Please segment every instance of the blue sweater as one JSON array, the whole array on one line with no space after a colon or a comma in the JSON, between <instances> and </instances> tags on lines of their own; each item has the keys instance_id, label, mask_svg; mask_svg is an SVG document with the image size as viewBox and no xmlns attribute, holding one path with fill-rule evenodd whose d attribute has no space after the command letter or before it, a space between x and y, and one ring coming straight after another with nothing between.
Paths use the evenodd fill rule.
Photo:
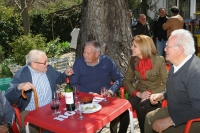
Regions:
<instances>
[{"instance_id":1,"label":"blue sweater","mask_svg":"<svg viewBox=\"0 0 200 133\"><path fill-rule=\"evenodd\" d=\"M21 83L28 82L32 83L32 79L30 71L28 67L29 66L25 66L18 70L17 72L13 78L10 84L10 86L6 92L5 96L11 104L16 104L19 109L21 113L27 106L28 105L32 95L31 95L32 90L26 91L25 93L27 97L27 99L22 98L21 94L21 90L18 90L18 85ZM49 81L52 92L54 92L56 89L56 84L61 84L65 82L66 77L65 73L61 73L55 70L52 66L48 66L48 69L46 73L47 77Z\"/></svg>"},{"instance_id":2,"label":"blue sweater","mask_svg":"<svg viewBox=\"0 0 200 133\"><path fill-rule=\"evenodd\" d=\"M74 75L70 76L70 82L71 86L80 84L80 86L79 90L82 92L92 92L99 93L100 95L100 91L101 87L106 87L114 93L118 91L122 84L123 76L119 69L117 67L113 60L109 57L105 55L100 55L99 58L99 62L97 65L93 66L88 66L85 62L83 57L78 58L73 65ZM110 82L111 80L112 79L114 80L114 84L111 86Z\"/></svg>"}]
</instances>

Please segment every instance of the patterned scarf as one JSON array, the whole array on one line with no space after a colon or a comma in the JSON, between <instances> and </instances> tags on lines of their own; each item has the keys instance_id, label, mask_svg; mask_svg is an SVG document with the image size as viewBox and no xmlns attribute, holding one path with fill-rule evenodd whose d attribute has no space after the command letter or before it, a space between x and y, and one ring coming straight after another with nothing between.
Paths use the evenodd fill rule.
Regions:
<instances>
[{"instance_id":1,"label":"patterned scarf","mask_svg":"<svg viewBox=\"0 0 200 133\"><path fill-rule=\"evenodd\" d=\"M152 62L151 62L150 58L144 59L140 59L139 57L139 62L137 68L136 66L136 71L137 69L140 73L141 77L145 80L146 80L146 72L147 70L151 70L153 66Z\"/></svg>"}]
</instances>

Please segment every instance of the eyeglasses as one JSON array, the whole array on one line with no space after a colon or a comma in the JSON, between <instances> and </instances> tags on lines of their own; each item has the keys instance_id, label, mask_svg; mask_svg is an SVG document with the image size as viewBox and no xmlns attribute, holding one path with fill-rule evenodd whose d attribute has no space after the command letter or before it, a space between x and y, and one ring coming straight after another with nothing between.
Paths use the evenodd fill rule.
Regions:
<instances>
[{"instance_id":1,"label":"eyeglasses","mask_svg":"<svg viewBox=\"0 0 200 133\"><path fill-rule=\"evenodd\" d=\"M39 62L35 62L35 63L40 64L47 65L45 64L49 61L45 61L44 63Z\"/></svg>"},{"instance_id":2,"label":"eyeglasses","mask_svg":"<svg viewBox=\"0 0 200 133\"><path fill-rule=\"evenodd\" d=\"M180 46L178 45L170 46L166 45L165 48L168 49L170 48Z\"/></svg>"}]
</instances>

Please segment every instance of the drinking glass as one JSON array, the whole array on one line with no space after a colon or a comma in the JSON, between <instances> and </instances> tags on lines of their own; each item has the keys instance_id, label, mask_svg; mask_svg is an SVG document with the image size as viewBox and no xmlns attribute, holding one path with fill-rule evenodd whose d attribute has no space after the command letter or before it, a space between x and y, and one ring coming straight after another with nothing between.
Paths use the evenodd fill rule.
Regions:
<instances>
[{"instance_id":1,"label":"drinking glass","mask_svg":"<svg viewBox=\"0 0 200 133\"><path fill-rule=\"evenodd\" d=\"M60 114L60 111L57 111L59 107L59 103L57 102L57 98L53 98L51 104L51 109L55 111L55 112L51 115L56 116Z\"/></svg>"},{"instance_id":2,"label":"drinking glass","mask_svg":"<svg viewBox=\"0 0 200 133\"><path fill-rule=\"evenodd\" d=\"M101 90L101 96L103 96L104 100L101 102L105 103L108 103L109 101L107 99L108 94L108 90L107 87L102 87Z\"/></svg>"},{"instance_id":3,"label":"drinking glass","mask_svg":"<svg viewBox=\"0 0 200 133\"><path fill-rule=\"evenodd\" d=\"M73 88L74 97L75 101L76 101L80 100L78 99L79 89L79 85L74 85Z\"/></svg>"},{"instance_id":4,"label":"drinking glass","mask_svg":"<svg viewBox=\"0 0 200 133\"><path fill-rule=\"evenodd\" d=\"M81 120L85 119L84 118L82 115L83 111L83 106L84 104L82 102L78 101L75 103L76 108L76 112L80 115L78 119Z\"/></svg>"}]
</instances>

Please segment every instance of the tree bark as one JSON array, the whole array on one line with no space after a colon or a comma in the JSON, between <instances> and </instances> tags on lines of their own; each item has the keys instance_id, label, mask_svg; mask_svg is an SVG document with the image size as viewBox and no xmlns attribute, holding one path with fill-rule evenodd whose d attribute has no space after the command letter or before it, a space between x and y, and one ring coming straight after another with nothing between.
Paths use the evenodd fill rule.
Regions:
<instances>
[{"instance_id":1,"label":"tree bark","mask_svg":"<svg viewBox=\"0 0 200 133\"><path fill-rule=\"evenodd\" d=\"M21 3L22 17L24 29L24 34L27 35L30 33L30 22L28 12L28 6L26 4L26 0L21 0Z\"/></svg>"},{"instance_id":2,"label":"tree bark","mask_svg":"<svg viewBox=\"0 0 200 133\"><path fill-rule=\"evenodd\" d=\"M101 54L105 54L109 56L114 60L118 67L121 71L124 74L126 70L130 56L131 41L132 37L130 29L130 19L128 9L129 11L128 4L128 0L83 0L82 9L81 27L78 42L77 53L77 57L82 56L84 44L88 41L91 40L96 40L100 42L101 46Z\"/></svg>"}]
</instances>

